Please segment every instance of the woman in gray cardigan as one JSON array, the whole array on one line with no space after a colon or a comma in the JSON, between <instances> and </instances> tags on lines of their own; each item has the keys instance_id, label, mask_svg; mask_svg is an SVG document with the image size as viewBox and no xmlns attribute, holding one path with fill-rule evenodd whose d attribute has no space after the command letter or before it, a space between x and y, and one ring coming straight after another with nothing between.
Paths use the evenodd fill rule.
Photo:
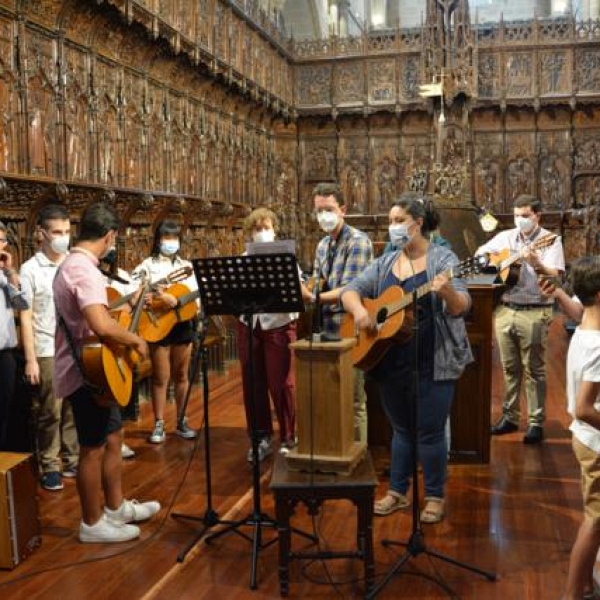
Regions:
<instances>
[{"instance_id":1,"label":"woman in gray cardigan","mask_svg":"<svg viewBox=\"0 0 600 600\"><path fill-rule=\"evenodd\" d=\"M377 259L357 278L345 288L341 298L345 310L353 315L356 326L361 329L375 326L361 298L377 298L392 286L400 286L407 295L423 285L429 285L431 293L419 294L418 307L418 356L415 355L415 339L393 345L368 375L377 381L384 410L393 428L391 456L390 488L384 497L375 503L375 514L386 515L410 505L407 495L413 464L412 430L413 426L413 369L418 368L417 413L418 457L423 468L425 484L425 505L420 515L422 523L437 523L444 517L444 496L447 473L447 449L445 429L457 380L467 364L473 360L462 315L470 309L471 301L465 282L459 279L450 280L447 271L459 263L456 255L449 249L429 242L429 233L438 227L439 218L431 202L425 202L413 196L403 195L390 209L390 238L400 249Z\"/></svg>"}]
</instances>

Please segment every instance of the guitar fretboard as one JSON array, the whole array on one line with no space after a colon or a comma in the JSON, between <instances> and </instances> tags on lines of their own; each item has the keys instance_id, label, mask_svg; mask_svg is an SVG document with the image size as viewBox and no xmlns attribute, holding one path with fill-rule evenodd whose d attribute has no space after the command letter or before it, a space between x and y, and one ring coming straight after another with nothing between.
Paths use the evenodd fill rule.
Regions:
<instances>
[{"instance_id":1,"label":"guitar fretboard","mask_svg":"<svg viewBox=\"0 0 600 600\"><path fill-rule=\"evenodd\" d=\"M432 287L432 281L429 281L402 297L398 302L392 303L386 307L387 309L387 316L393 315L409 306L413 301L413 296L415 293L418 300L430 292ZM441 274L451 279L453 278L453 269L449 269L441 273Z\"/></svg>"}]
</instances>

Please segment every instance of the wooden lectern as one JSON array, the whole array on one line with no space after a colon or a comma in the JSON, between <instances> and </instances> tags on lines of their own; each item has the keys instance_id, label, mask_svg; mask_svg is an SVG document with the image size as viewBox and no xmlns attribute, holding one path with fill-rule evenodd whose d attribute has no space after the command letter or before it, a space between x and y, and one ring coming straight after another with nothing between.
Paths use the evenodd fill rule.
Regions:
<instances>
[{"instance_id":1,"label":"wooden lectern","mask_svg":"<svg viewBox=\"0 0 600 600\"><path fill-rule=\"evenodd\" d=\"M291 344L295 356L298 445L296 450L287 454L286 458L289 470L332 472L348 475L362 458L366 448L366 443L354 441L354 408L353 404L354 372L352 362L351 350L355 343L355 339L345 339L334 342L315 342L311 344L308 340L301 340Z\"/></svg>"}]
</instances>

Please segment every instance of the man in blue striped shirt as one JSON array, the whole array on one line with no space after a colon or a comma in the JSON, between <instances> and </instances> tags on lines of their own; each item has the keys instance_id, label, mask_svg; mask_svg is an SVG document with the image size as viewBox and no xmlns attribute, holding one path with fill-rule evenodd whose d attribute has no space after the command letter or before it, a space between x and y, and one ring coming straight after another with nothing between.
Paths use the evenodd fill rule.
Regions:
<instances>
[{"instance_id":1,"label":"man in blue striped shirt","mask_svg":"<svg viewBox=\"0 0 600 600\"><path fill-rule=\"evenodd\" d=\"M373 259L373 245L365 233L345 223L346 204L340 186L332 183L320 183L313 190L314 207L320 227L327 235L321 239L317 247L313 275L316 282L321 281L319 299L322 313L323 333L324 339L338 339L340 334L340 326L343 310L339 300L343 287L356 278ZM355 368L354 404L355 412L355 440L367 442L366 396L364 389L364 374Z\"/></svg>"}]
</instances>

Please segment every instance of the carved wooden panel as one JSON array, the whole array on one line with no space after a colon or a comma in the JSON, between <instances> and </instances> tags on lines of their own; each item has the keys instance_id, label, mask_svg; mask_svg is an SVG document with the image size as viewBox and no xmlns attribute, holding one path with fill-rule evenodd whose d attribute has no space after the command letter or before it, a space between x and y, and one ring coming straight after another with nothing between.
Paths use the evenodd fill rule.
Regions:
<instances>
[{"instance_id":1,"label":"carved wooden panel","mask_svg":"<svg viewBox=\"0 0 600 600\"><path fill-rule=\"evenodd\" d=\"M479 58L477 76L478 76L477 89L478 96L481 98L487 98L491 99L500 97L501 93L500 76L501 71L500 62L500 55L491 53L480 53Z\"/></svg>"},{"instance_id":2,"label":"carved wooden panel","mask_svg":"<svg viewBox=\"0 0 600 600\"><path fill-rule=\"evenodd\" d=\"M420 71L419 58L416 56L407 56L400 59L399 71L400 75L400 94L402 101L409 102L420 99L418 94L420 81Z\"/></svg>"},{"instance_id":3,"label":"carved wooden panel","mask_svg":"<svg viewBox=\"0 0 600 600\"><path fill-rule=\"evenodd\" d=\"M317 139L306 140L302 145L303 154L302 167L302 175L304 180L314 181L335 180L337 177L335 166L336 160L336 140L329 138L315 138Z\"/></svg>"},{"instance_id":4,"label":"carved wooden panel","mask_svg":"<svg viewBox=\"0 0 600 600\"><path fill-rule=\"evenodd\" d=\"M592 92L597 93L600 88L600 50L595 48L586 48L584 49L579 49L576 54L576 61L577 69L576 76L577 84L577 89L580 93L584 94Z\"/></svg>"},{"instance_id":5,"label":"carved wooden panel","mask_svg":"<svg viewBox=\"0 0 600 600\"><path fill-rule=\"evenodd\" d=\"M539 53L538 57L539 73L538 77L539 85L539 94L543 96L548 95L554 96L559 95L569 94L572 86L571 54L569 51L557 50L546 50Z\"/></svg>"},{"instance_id":6,"label":"carved wooden panel","mask_svg":"<svg viewBox=\"0 0 600 600\"><path fill-rule=\"evenodd\" d=\"M392 59L383 59L379 60L370 60L368 63L369 75L368 94L369 102L374 104L395 102L397 98L396 91L396 61Z\"/></svg>"},{"instance_id":7,"label":"carved wooden panel","mask_svg":"<svg viewBox=\"0 0 600 600\"><path fill-rule=\"evenodd\" d=\"M335 103L339 105L361 105L364 97L365 86L364 79L363 61L357 62L340 62L334 66L333 87L333 98Z\"/></svg>"},{"instance_id":8,"label":"carved wooden panel","mask_svg":"<svg viewBox=\"0 0 600 600\"><path fill-rule=\"evenodd\" d=\"M515 52L506 55L505 69L506 95L507 98L518 98L529 97L533 95L534 78L533 59L531 53L521 52Z\"/></svg>"},{"instance_id":9,"label":"carved wooden panel","mask_svg":"<svg viewBox=\"0 0 600 600\"><path fill-rule=\"evenodd\" d=\"M297 102L299 106L305 105L320 106L331 104L331 82L332 66L328 65L318 66L319 65L300 67L297 72L296 93Z\"/></svg>"}]
</instances>

